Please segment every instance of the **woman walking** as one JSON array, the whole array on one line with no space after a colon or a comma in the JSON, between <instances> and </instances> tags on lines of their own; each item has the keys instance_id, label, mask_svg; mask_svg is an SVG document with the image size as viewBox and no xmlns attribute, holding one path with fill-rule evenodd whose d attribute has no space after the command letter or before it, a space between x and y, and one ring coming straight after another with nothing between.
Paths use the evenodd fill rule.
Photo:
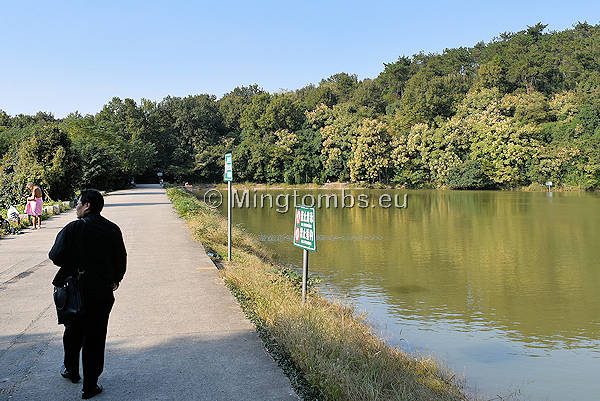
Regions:
<instances>
[{"instance_id":1,"label":"woman walking","mask_svg":"<svg viewBox=\"0 0 600 401\"><path fill-rule=\"evenodd\" d=\"M27 200L26 211L25 209L26 214L33 217L33 229L41 228L41 221L43 201L42 196L42 192L40 188L31 184L27 184L27 187L32 191L31 195Z\"/></svg>"}]
</instances>

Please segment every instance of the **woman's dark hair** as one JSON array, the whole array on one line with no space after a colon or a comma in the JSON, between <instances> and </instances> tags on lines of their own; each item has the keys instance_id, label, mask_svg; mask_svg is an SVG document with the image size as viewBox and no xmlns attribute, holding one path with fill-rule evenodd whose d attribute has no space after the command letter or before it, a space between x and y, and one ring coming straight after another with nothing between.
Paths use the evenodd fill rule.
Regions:
<instances>
[{"instance_id":1,"label":"woman's dark hair","mask_svg":"<svg viewBox=\"0 0 600 401\"><path fill-rule=\"evenodd\" d=\"M104 205L104 201L103 197L98 190L92 189L86 189L81 191L80 200L81 204L90 203L89 213L100 213Z\"/></svg>"}]
</instances>

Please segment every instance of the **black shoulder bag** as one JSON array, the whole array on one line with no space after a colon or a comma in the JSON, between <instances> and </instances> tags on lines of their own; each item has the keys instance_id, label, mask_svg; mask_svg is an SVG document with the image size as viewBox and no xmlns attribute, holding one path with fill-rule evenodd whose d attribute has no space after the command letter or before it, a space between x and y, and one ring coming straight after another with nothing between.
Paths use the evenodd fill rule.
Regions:
<instances>
[{"instance_id":1,"label":"black shoulder bag","mask_svg":"<svg viewBox=\"0 0 600 401\"><path fill-rule=\"evenodd\" d=\"M76 277L68 276L60 287L54 287L54 293L53 295L58 317L58 324L63 324L68 325L74 322L74 320L81 317L85 314L85 310L82 295L80 289L80 280L83 273L79 272Z\"/></svg>"}]
</instances>

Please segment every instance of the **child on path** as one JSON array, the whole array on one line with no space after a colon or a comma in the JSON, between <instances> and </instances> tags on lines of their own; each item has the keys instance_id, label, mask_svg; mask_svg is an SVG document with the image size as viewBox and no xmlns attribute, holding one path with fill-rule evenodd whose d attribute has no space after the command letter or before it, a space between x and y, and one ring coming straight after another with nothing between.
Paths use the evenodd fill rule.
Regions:
<instances>
[{"instance_id":1,"label":"child on path","mask_svg":"<svg viewBox=\"0 0 600 401\"><path fill-rule=\"evenodd\" d=\"M27 186L32 192L31 196L27 198L27 203L25 213L33 217L33 230L41 228L41 221L43 202L41 189L39 187L32 184L27 184Z\"/></svg>"}]
</instances>

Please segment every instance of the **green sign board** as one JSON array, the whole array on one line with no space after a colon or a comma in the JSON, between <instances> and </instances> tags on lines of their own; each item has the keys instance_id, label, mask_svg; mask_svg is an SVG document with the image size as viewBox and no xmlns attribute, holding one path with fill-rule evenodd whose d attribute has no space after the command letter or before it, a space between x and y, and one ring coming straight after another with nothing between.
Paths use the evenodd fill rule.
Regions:
<instances>
[{"instance_id":1,"label":"green sign board","mask_svg":"<svg viewBox=\"0 0 600 401\"><path fill-rule=\"evenodd\" d=\"M314 207L310 207L300 205L296 206L294 232L294 245L307 250L316 251L316 216Z\"/></svg>"},{"instance_id":2,"label":"green sign board","mask_svg":"<svg viewBox=\"0 0 600 401\"><path fill-rule=\"evenodd\" d=\"M224 181L233 181L233 177L232 158L232 154L228 152L225 156L225 168Z\"/></svg>"}]
</instances>

